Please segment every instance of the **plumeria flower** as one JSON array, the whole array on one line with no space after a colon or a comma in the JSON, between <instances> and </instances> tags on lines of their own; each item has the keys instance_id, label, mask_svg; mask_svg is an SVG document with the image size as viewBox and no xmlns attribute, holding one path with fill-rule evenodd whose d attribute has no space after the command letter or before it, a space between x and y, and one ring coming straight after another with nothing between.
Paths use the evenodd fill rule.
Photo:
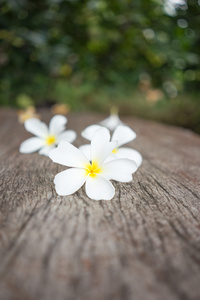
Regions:
<instances>
[{"instance_id":1,"label":"plumeria flower","mask_svg":"<svg viewBox=\"0 0 200 300\"><path fill-rule=\"evenodd\" d=\"M37 113L35 107L31 106L27 107L26 109L22 110L18 110L17 115L18 113L18 119L19 123L23 124L25 121L31 118L35 118L40 119L40 115L38 114Z\"/></svg>"},{"instance_id":2,"label":"plumeria flower","mask_svg":"<svg viewBox=\"0 0 200 300\"><path fill-rule=\"evenodd\" d=\"M107 128L112 131L113 130L119 125L123 124L120 119L118 114L118 110L114 105L111 109L110 116L104 120L100 122L101 125Z\"/></svg>"},{"instance_id":3,"label":"plumeria flower","mask_svg":"<svg viewBox=\"0 0 200 300\"><path fill-rule=\"evenodd\" d=\"M52 106L51 110L52 114L57 115L57 114L66 115L70 112L70 106L68 104L60 103L58 104L56 104Z\"/></svg>"},{"instance_id":4,"label":"plumeria flower","mask_svg":"<svg viewBox=\"0 0 200 300\"><path fill-rule=\"evenodd\" d=\"M35 118L28 119L24 124L26 130L31 133L37 137L32 137L24 141L20 146L19 152L24 153L31 153L39 150L39 154L48 156L50 150L56 147L61 140L65 140L70 143L74 141L76 137L75 131L71 130L65 130L65 126L67 122L67 118L61 115L56 115L51 119L49 125L49 129L46 124Z\"/></svg>"},{"instance_id":5,"label":"plumeria flower","mask_svg":"<svg viewBox=\"0 0 200 300\"><path fill-rule=\"evenodd\" d=\"M110 161L106 161L110 154L117 146L117 142L115 141L110 142L110 135L109 130L105 128L101 128L95 132L90 145L91 157L89 161L82 151L65 141L61 141L56 149L50 150L49 157L55 162L71 168L64 171L56 175L54 180L56 191L61 196L73 194L75 192L85 184L86 195L90 198L96 200L111 200L115 193L115 189L110 181L111 179L123 182L128 182L132 180L132 175L137 169L136 163L127 159L117 159Z\"/></svg>"},{"instance_id":6,"label":"plumeria flower","mask_svg":"<svg viewBox=\"0 0 200 300\"><path fill-rule=\"evenodd\" d=\"M135 139L137 135L136 134L131 128L125 125L119 125L113 132L111 141L117 141L117 145L112 151L110 159L119 158L126 158L135 161L138 167L140 166L142 162L142 158L141 154L137 151L131 148L125 147L120 147L123 145ZM90 141L91 141L96 131L103 127L99 125L94 124L94 125L89 126L84 130L82 131L81 135L86 139ZM84 145L79 148L90 160L90 149L89 145Z\"/></svg>"}]
</instances>

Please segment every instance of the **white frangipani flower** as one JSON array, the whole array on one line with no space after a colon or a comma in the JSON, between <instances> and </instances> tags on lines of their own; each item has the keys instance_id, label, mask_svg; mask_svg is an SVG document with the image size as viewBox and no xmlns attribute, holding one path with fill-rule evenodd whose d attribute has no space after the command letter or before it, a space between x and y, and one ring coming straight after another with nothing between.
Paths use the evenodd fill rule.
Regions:
<instances>
[{"instance_id":1,"label":"white frangipani flower","mask_svg":"<svg viewBox=\"0 0 200 300\"><path fill-rule=\"evenodd\" d=\"M142 158L141 154L137 151L131 148L125 147L120 147L123 145L135 139L137 135L136 134L131 128L125 125L119 125L114 131L112 135L111 141L117 141L117 145L115 149L113 150L111 154L110 159L115 158L126 158L135 161L138 167L140 166L142 162ZM91 141L96 131L103 127L99 125L94 124L94 125L89 126L82 131L81 135L86 139L90 141ZM84 145L79 148L90 160L90 150L89 145Z\"/></svg>"},{"instance_id":2,"label":"white frangipani flower","mask_svg":"<svg viewBox=\"0 0 200 300\"><path fill-rule=\"evenodd\" d=\"M112 131L113 130L119 125L122 125L123 124L119 117L118 113L118 109L116 107L112 107L111 109L110 116L102 121L98 123L101 125L107 128Z\"/></svg>"},{"instance_id":3,"label":"white frangipani flower","mask_svg":"<svg viewBox=\"0 0 200 300\"><path fill-rule=\"evenodd\" d=\"M49 129L46 124L35 118L28 119L24 124L26 130L31 133L37 137L32 137L24 141L20 146L19 152L24 153L31 153L39 150L39 154L48 156L50 150L56 147L58 143L62 140L64 140L71 143L75 140L76 136L76 132L72 130L65 130L65 126L67 122L67 118L61 115L56 115L51 119L49 125Z\"/></svg>"},{"instance_id":4,"label":"white frangipani flower","mask_svg":"<svg viewBox=\"0 0 200 300\"><path fill-rule=\"evenodd\" d=\"M89 198L96 200L110 200L114 197L115 189L110 181L111 179L123 182L128 182L132 180L132 175L137 169L136 163L127 159L117 159L105 162L107 158L113 150L117 147L117 141L110 142L110 134L107 128L101 128L95 132L90 145L91 160L88 160L81 150L64 141L60 142L57 148L50 151L49 156L55 163L58 163L71 168L64 171L56 175L54 181L57 193L62 196L72 194L78 190L85 183L86 194L87 194Z\"/></svg>"}]
</instances>

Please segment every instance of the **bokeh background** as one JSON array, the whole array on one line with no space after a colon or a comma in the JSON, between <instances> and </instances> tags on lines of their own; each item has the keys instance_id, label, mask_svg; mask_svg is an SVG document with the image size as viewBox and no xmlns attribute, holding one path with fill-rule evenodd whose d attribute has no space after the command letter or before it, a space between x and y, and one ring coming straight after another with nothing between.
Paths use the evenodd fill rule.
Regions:
<instances>
[{"instance_id":1,"label":"bokeh background","mask_svg":"<svg viewBox=\"0 0 200 300\"><path fill-rule=\"evenodd\" d=\"M136 0L39 0L0 0L0 105L18 108L25 108L31 105L38 107L44 107L59 103L68 104L72 111L84 111L89 110L107 113L113 105L118 106L120 115L127 114L161 121L189 128L200 134L200 0Z\"/></svg>"}]
</instances>

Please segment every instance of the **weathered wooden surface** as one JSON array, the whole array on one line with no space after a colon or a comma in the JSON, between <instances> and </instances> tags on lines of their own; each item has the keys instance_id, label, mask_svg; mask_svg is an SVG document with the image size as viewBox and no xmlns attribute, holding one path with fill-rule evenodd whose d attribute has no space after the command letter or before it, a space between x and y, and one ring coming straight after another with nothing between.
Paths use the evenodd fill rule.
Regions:
<instances>
[{"instance_id":1,"label":"weathered wooden surface","mask_svg":"<svg viewBox=\"0 0 200 300\"><path fill-rule=\"evenodd\" d=\"M134 300L175 300L200 299L200 137L188 131L132 118L122 119L138 133L138 138L129 145L143 153L144 162L131 183L115 183L116 195L112 201L94 201L87 198L83 189L71 196L63 197L57 196L54 189L53 178L63 167L53 163L46 157L37 154L23 155L18 152L19 144L30 136L18 122L14 112L0 111L0 118L0 271L0 300L7 300L63 300L108 300L113 299ZM79 139L74 143L78 146L85 141L79 137L81 130L86 126L102 119L101 115L77 114L68 116L69 121L68 126L78 131ZM46 113L43 117L47 122L51 116Z\"/></svg>"}]
</instances>

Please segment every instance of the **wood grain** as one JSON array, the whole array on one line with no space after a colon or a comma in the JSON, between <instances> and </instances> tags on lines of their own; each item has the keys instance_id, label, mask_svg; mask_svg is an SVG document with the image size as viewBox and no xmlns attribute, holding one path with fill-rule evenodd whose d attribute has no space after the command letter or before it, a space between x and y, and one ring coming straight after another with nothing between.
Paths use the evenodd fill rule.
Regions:
<instances>
[{"instance_id":1,"label":"wood grain","mask_svg":"<svg viewBox=\"0 0 200 300\"><path fill-rule=\"evenodd\" d=\"M200 299L200 137L186 130L134 118L121 118L138 133L138 138L129 145L140 151L144 159L142 166L135 174L131 183L115 183L116 193L112 201L95 201L88 199L83 188L73 195L64 197L56 195L53 182L54 175L65 168L54 163L49 159L36 153L23 155L18 152L20 143L30 136L18 122L15 111L0 110L0 117L0 284L0 300L7 300L108 300L112 299L121 300L175 300ZM80 132L88 125L102 120L105 116L92 114L73 114L68 117L68 128L76 129L79 137L74 144L78 146L85 142L80 136ZM51 117L47 110L42 112L45 122Z\"/></svg>"}]
</instances>

